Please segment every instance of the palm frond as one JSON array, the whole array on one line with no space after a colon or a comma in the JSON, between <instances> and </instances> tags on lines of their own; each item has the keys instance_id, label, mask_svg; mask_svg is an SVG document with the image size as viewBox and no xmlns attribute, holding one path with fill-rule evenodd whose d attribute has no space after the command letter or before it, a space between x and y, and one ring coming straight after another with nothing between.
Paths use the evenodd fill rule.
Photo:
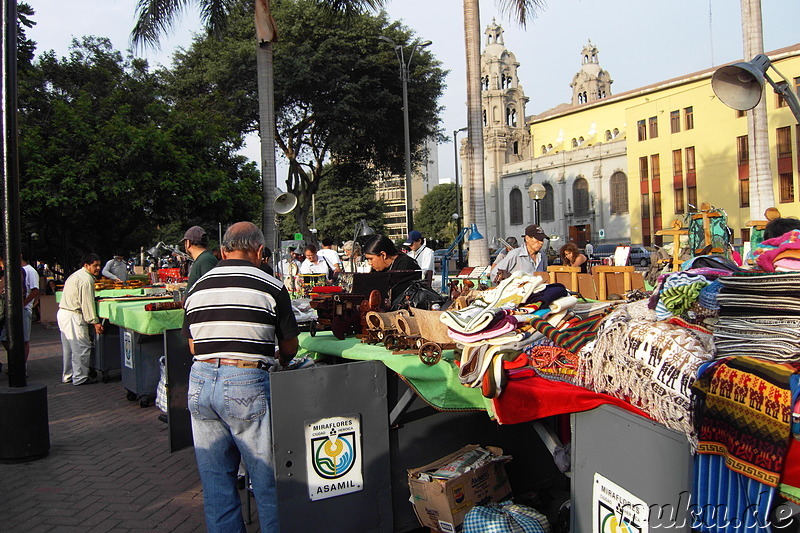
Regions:
<instances>
[{"instance_id":1,"label":"palm frond","mask_svg":"<svg viewBox=\"0 0 800 533\"><path fill-rule=\"evenodd\" d=\"M496 0L501 11L508 14L518 22L522 27L526 26L527 21L535 18L539 10L543 9L546 5L546 0Z\"/></svg>"},{"instance_id":2,"label":"palm frond","mask_svg":"<svg viewBox=\"0 0 800 533\"><path fill-rule=\"evenodd\" d=\"M138 0L136 8L136 23L131 34L131 44L134 49L144 47L159 48L159 40L162 35L169 35L176 16L181 13L192 0Z\"/></svg>"}]
</instances>

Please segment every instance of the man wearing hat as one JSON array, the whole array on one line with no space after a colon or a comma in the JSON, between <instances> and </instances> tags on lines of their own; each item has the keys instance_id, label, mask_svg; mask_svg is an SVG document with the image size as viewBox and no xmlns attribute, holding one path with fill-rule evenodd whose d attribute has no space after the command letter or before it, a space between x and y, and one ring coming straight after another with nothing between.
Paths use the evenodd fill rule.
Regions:
<instances>
[{"instance_id":1,"label":"man wearing hat","mask_svg":"<svg viewBox=\"0 0 800 533\"><path fill-rule=\"evenodd\" d=\"M525 229L524 240L524 246L516 248L508 252L506 256L497 266L498 276L503 279L513 272L520 271L528 273L543 272L547 270L547 260L546 255L542 250L545 240L549 238L545 232L538 226L534 225L530 225Z\"/></svg>"},{"instance_id":2,"label":"man wearing hat","mask_svg":"<svg viewBox=\"0 0 800 533\"><path fill-rule=\"evenodd\" d=\"M189 272L187 286L187 293L189 292L196 281L207 272L217 265L218 260L211 252L207 250L208 240L207 234L203 228L199 226L193 226L186 231L183 239L185 250L194 260Z\"/></svg>"},{"instance_id":3,"label":"man wearing hat","mask_svg":"<svg viewBox=\"0 0 800 533\"><path fill-rule=\"evenodd\" d=\"M423 243L423 236L419 231L414 230L409 233L407 239L402 245L411 248L408 254L411 258L415 259L423 273L423 279L430 283L432 281L434 273L434 252Z\"/></svg>"}]
</instances>

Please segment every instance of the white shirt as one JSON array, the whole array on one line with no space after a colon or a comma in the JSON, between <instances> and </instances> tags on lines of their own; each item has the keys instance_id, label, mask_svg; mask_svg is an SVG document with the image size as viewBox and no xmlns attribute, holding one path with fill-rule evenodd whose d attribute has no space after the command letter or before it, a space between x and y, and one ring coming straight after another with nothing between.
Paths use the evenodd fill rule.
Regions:
<instances>
[{"instance_id":1,"label":"white shirt","mask_svg":"<svg viewBox=\"0 0 800 533\"><path fill-rule=\"evenodd\" d=\"M337 252L331 249L323 248L317 251L318 258L325 259L329 264L332 270L335 270L336 266L340 264L341 260Z\"/></svg>"},{"instance_id":2,"label":"white shirt","mask_svg":"<svg viewBox=\"0 0 800 533\"><path fill-rule=\"evenodd\" d=\"M30 291L34 289L39 289L39 274L33 266L29 265L26 265L22 267L25 272L25 295L30 294ZM32 309L36 298L34 298L24 307L27 309Z\"/></svg>"},{"instance_id":3,"label":"white shirt","mask_svg":"<svg viewBox=\"0 0 800 533\"><path fill-rule=\"evenodd\" d=\"M328 279L333 268L329 268L329 266L325 259L318 257L317 262L312 262L308 259L304 260L300 267L300 274L325 274Z\"/></svg>"},{"instance_id":4,"label":"white shirt","mask_svg":"<svg viewBox=\"0 0 800 533\"><path fill-rule=\"evenodd\" d=\"M409 251L408 255L416 260L424 274L425 271L434 271L434 252L424 244L416 250Z\"/></svg>"}]
</instances>

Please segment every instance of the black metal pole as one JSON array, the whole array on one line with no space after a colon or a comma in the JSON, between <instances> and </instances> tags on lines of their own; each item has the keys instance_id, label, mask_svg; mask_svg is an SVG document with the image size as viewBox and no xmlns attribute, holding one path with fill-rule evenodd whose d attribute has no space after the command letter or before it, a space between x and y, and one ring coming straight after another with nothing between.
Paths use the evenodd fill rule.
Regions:
<instances>
[{"instance_id":1,"label":"black metal pole","mask_svg":"<svg viewBox=\"0 0 800 533\"><path fill-rule=\"evenodd\" d=\"M2 110L3 194L3 234L5 242L5 285L7 308L6 322L9 372L9 386L14 387L26 387L23 327L23 293L20 237L18 151L17 122L17 62L16 53L17 27L16 23L17 15L16 0L5 0L4 4L2 45L3 51L2 84Z\"/></svg>"},{"instance_id":2,"label":"black metal pole","mask_svg":"<svg viewBox=\"0 0 800 533\"><path fill-rule=\"evenodd\" d=\"M534 224L537 226L541 225L540 224L540 199L534 199L535 205L534 220Z\"/></svg>"},{"instance_id":3,"label":"black metal pole","mask_svg":"<svg viewBox=\"0 0 800 533\"><path fill-rule=\"evenodd\" d=\"M454 130L453 140L454 146L455 178L456 194L457 220L457 236L462 230L462 221L463 215L462 211L461 190L459 179L459 154L457 138L458 133L466 130L468 128L462 128L458 130ZM460 240L458 244L458 260L457 267L459 270L463 268L463 240Z\"/></svg>"}]
</instances>

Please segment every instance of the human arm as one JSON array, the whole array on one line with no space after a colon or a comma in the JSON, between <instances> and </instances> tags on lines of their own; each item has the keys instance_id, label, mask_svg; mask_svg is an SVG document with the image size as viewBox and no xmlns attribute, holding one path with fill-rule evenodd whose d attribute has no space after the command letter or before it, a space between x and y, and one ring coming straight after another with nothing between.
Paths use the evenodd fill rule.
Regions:
<instances>
[{"instance_id":1,"label":"human arm","mask_svg":"<svg viewBox=\"0 0 800 533\"><path fill-rule=\"evenodd\" d=\"M113 280L119 280L119 278L111 271L111 267L113 263L113 259L107 262L104 266L101 273L104 276Z\"/></svg>"},{"instance_id":2,"label":"human arm","mask_svg":"<svg viewBox=\"0 0 800 533\"><path fill-rule=\"evenodd\" d=\"M578 267L582 265L587 262L587 257L583 254L578 254L573 262L571 266Z\"/></svg>"},{"instance_id":3,"label":"human arm","mask_svg":"<svg viewBox=\"0 0 800 533\"><path fill-rule=\"evenodd\" d=\"M100 320L97 314L95 300L94 282L89 278L94 276L86 272L85 277L77 287L82 315L85 321L92 324L99 324ZM102 325L101 327L100 334L102 331ZM97 331L97 326L94 327Z\"/></svg>"},{"instance_id":4,"label":"human arm","mask_svg":"<svg viewBox=\"0 0 800 533\"><path fill-rule=\"evenodd\" d=\"M276 325L277 355L279 362L282 366L286 366L296 355L299 345L298 337L299 331L287 288L283 287L277 296L276 300L276 312L278 320Z\"/></svg>"}]
</instances>

